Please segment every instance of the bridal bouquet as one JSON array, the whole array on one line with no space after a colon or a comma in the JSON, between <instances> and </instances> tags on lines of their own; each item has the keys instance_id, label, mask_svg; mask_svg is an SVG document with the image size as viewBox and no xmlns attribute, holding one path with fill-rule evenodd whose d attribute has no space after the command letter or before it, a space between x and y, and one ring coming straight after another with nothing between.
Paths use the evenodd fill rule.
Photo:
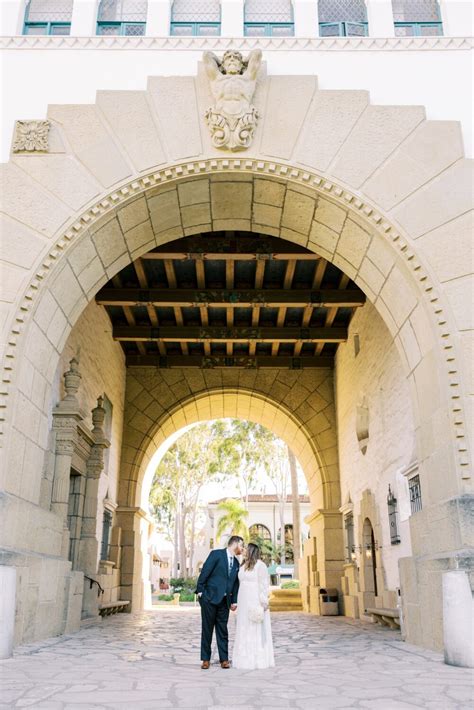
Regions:
<instances>
[{"instance_id":1,"label":"bridal bouquet","mask_svg":"<svg viewBox=\"0 0 474 710\"><path fill-rule=\"evenodd\" d=\"M254 623L258 624L263 623L264 619L264 610L262 606L258 606L254 607L250 607L248 611L249 620Z\"/></svg>"}]
</instances>

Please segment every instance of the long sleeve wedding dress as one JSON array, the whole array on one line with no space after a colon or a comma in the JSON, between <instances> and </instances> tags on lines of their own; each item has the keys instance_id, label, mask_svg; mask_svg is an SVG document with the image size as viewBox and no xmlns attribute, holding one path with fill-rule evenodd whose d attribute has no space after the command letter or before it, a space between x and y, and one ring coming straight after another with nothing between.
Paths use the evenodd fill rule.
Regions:
<instances>
[{"instance_id":1,"label":"long sleeve wedding dress","mask_svg":"<svg viewBox=\"0 0 474 710\"><path fill-rule=\"evenodd\" d=\"M248 572L243 564L239 571L239 580L240 584L238 597L237 618L232 660L232 667L242 669L262 669L271 667L275 665L269 606L269 578L267 566L259 559L254 568Z\"/></svg>"}]
</instances>

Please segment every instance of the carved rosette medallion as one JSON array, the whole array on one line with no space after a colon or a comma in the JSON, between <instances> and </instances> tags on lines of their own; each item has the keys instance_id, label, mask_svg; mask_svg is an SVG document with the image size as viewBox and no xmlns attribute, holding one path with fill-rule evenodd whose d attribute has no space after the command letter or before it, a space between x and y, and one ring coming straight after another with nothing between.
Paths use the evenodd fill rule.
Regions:
<instances>
[{"instance_id":1,"label":"carved rosette medallion","mask_svg":"<svg viewBox=\"0 0 474 710\"><path fill-rule=\"evenodd\" d=\"M257 76L261 63L261 50L253 50L246 61L236 50L228 50L220 61L212 52L204 52L203 59L215 104L206 111L205 117L211 136L212 144L217 148L227 149L233 151L243 150L249 147L253 140L259 117L258 111L251 103L255 91Z\"/></svg>"},{"instance_id":2,"label":"carved rosette medallion","mask_svg":"<svg viewBox=\"0 0 474 710\"><path fill-rule=\"evenodd\" d=\"M16 121L14 141L12 149L14 153L27 152L47 152L49 148L49 140L50 120L31 120L27 121Z\"/></svg>"}]
</instances>

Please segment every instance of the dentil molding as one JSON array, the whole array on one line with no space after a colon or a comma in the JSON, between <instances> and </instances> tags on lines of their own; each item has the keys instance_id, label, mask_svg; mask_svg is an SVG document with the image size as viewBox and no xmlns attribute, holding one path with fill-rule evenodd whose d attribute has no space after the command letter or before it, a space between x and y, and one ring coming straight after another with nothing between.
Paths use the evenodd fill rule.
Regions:
<instances>
[{"instance_id":1,"label":"dentil molding","mask_svg":"<svg viewBox=\"0 0 474 710\"><path fill-rule=\"evenodd\" d=\"M0 37L0 49L97 50L179 50L200 51L207 50L223 52L231 48L243 51L258 49L269 51L305 51L309 50L330 51L401 51L468 50L474 46L474 37L446 37L442 36L422 37L390 37L386 38L366 37L334 37L305 38L295 37L277 38L225 37L205 38L199 37L95 36L85 37L63 36L22 36Z\"/></svg>"}]
</instances>

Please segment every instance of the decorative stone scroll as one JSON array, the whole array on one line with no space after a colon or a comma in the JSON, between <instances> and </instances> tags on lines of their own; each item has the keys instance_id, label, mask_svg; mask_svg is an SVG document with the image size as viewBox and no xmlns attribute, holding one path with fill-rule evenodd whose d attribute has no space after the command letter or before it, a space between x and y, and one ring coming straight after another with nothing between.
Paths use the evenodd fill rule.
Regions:
<instances>
[{"instance_id":1,"label":"decorative stone scroll","mask_svg":"<svg viewBox=\"0 0 474 710\"><path fill-rule=\"evenodd\" d=\"M14 141L12 149L14 153L27 152L47 152L49 148L49 140L50 120L31 120L27 121L16 121Z\"/></svg>"},{"instance_id":2,"label":"decorative stone scroll","mask_svg":"<svg viewBox=\"0 0 474 710\"><path fill-rule=\"evenodd\" d=\"M240 52L233 50L226 51L221 62L212 52L207 51L202 55L214 100L214 106L208 109L205 116L212 138L212 142L215 147L234 151L243 150L251 146L259 116L257 109L251 103L255 91L257 75L262 61L262 54L260 50L256 49L250 52L248 59L244 60Z\"/></svg>"}]
</instances>

